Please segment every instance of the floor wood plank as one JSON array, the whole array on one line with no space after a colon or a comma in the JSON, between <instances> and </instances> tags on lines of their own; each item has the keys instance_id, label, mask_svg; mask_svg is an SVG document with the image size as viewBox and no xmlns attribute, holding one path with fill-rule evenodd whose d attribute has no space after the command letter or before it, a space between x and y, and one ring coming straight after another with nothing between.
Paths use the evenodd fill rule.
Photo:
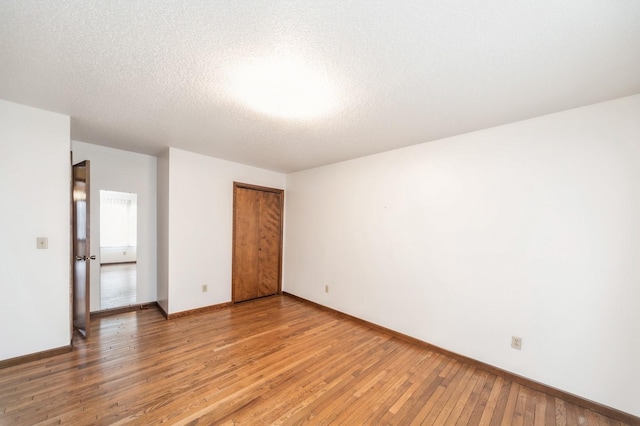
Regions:
<instances>
[{"instance_id":1,"label":"floor wood plank","mask_svg":"<svg viewBox=\"0 0 640 426\"><path fill-rule=\"evenodd\" d=\"M116 264L104 264L100 265L100 309L102 310L115 308L132 305L136 305L137 293L137 268L136 263L118 263Z\"/></svg>"},{"instance_id":2,"label":"floor wood plank","mask_svg":"<svg viewBox=\"0 0 640 426\"><path fill-rule=\"evenodd\" d=\"M72 352L0 370L0 425L168 423L190 425L227 424L422 424L427 425L472 424L587 424L616 425L620 423L447 356L287 296L275 296L167 321L156 309L140 310L97 319L92 322L91 339L75 339Z\"/></svg>"}]
</instances>

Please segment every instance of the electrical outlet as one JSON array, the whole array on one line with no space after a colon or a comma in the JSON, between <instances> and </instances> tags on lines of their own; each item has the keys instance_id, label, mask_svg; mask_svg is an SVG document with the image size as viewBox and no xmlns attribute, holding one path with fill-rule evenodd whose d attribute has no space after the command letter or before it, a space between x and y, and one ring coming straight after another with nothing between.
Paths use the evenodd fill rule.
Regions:
<instances>
[{"instance_id":1,"label":"electrical outlet","mask_svg":"<svg viewBox=\"0 0 640 426\"><path fill-rule=\"evenodd\" d=\"M48 249L48 238L46 237L37 237L37 249Z\"/></svg>"},{"instance_id":2,"label":"electrical outlet","mask_svg":"<svg viewBox=\"0 0 640 426\"><path fill-rule=\"evenodd\" d=\"M522 348L522 338L520 337L512 336L511 343L511 347L517 350L521 350Z\"/></svg>"},{"instance_id":3,"label":"electrical outlet","mask_svg":"<svg viewBox=\"0 0 640 426\"><path fill-rule=\"evenodd\" d=\"M329 286L327 285L325 285L325 293L329 293Z\"/></svg>"},{"instance_id":4,"label":"electrical outlet","mask_svg":"<svg viewBox=\"0 0 640 426\"><path fill-rule=\"evenodd\" d=\"M202 292L206 292L208 291L208 287L207 284L203 284L202 287Z\"/></svg>"}]
</instances>

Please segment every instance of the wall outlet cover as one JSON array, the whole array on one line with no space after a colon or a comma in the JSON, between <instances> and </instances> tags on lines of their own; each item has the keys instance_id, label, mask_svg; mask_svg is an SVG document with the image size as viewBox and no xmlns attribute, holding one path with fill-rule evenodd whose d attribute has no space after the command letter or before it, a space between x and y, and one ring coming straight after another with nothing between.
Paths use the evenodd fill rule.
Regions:
<instances>
[{"instance_id":1,"label":"wall outlet cover","mask_svg":"<svg viewBox=\"0 0 640 426\"><path fill-rule=\"evenodd\" d=\"M512 336L511 343L511 347L517 350L521 350L522 348L522 338L520 337Z\"/></svg>"},{"instance_id":2,"label":"wall outlet cover","mask_svg":"<svg viewBox=\"0 0 640 426\"><path fill-rule=\"evenodd\" d=\"M37 237L37 249L48 249L48 238L46 237Z\"/></svg>"}]
</instances>

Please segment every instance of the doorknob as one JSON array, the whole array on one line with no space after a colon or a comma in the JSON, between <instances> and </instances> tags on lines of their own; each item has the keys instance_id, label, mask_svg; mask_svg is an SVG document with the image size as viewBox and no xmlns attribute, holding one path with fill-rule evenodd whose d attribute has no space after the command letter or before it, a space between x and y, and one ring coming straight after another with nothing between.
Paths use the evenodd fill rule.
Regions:
<instances>
[{"instance_id":1,"label":"doorknob","mask_svg":"<svg viewBox=\"0 0 640 426\"><path fill-rule=\"evenodd\" d=\"M90 259L95 261L96 257L95 255L92 255L88 257L86 256L75 256L75 260L78 261L85 261Z\"/></svg>"}]
</instances>

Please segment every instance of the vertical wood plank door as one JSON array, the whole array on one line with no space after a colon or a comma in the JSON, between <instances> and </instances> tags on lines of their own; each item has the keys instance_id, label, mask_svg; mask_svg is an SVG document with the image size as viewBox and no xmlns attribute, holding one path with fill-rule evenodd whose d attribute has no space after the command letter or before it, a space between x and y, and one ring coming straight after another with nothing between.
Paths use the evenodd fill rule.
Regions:
<instances>
[{"instance_id":1,"label":"vertical wood plank door","mask_svg":"<svg viewBox=\"0 0 640 426\"><path fill-rule=\"evenodd\" d=\"M282 233L284 191L279 189L268 188L245 184L235 182L234 187L233 259L232 276L232 298L234 303L280 293L281 287Z\"/></svg>"}]
</instances>

